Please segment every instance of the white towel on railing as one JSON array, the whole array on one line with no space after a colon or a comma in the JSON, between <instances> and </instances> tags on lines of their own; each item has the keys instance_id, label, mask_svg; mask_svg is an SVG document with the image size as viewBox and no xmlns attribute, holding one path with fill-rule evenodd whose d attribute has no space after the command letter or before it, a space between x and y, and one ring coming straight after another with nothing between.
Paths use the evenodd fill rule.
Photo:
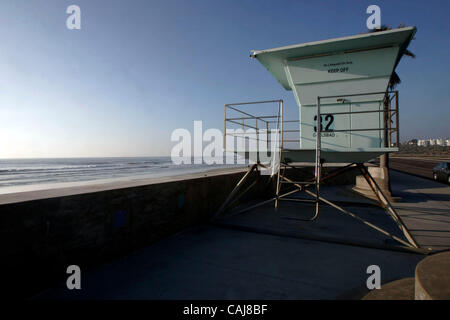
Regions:
<instances>
[{"instance_id":1,"label":"white towel on railing","mask_svg":"<svg viewBox=\"0 0 450 320\"><path fill-rule=\"evenodd\" d=\"M278 128L277 129L276 134L276 138L273 145L272 144L271 153L271 164L270 162L271 176L272 176L278 173L280 166L280 149L279 151L280 145L280 134Z\"/></svg>"}]
</instances>

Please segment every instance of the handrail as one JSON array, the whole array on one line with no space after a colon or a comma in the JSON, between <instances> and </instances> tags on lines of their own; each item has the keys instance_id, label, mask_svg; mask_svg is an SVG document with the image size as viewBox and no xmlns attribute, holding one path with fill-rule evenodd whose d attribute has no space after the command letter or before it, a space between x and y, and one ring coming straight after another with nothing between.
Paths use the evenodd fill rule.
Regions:
<instances>
[{"instance_id":1,"label":"handrail","mask_svg":"<svg viewBox=\"0 0 450 320\"><path fill-rule=\"evenodd\" d=\"M372 95L381 94L385 95L391 93L398 92L396 91L386 91L384 92L370 92L354 94L337 95L331 96L319 96L320 99L336 98L347 97L351 97L368 95Z\"/></svg>"},{"instance_id":2,"label":"handrail","mask_svg":"<svg viewBox=\"0 0 450 320\"><path fill-rule=\"evenodd\" d=\"M285 129L283 125L288 124L302 123L301 120L281 120L281 114L269 115L271 114L256 115L239 109L237 106L244 105L252 105L266 103L277 103L280 105L284 101L275 99L262 101L234 103L224 105L224 132L226 132L227 126L227 122L238 126L242 126L243 129L248 128L256 130L257 138L256 140L266 142L269 147L269 126L273 127L274 123L278 125L280 130L280 146L284 146L284 143L300 142L301 139L285 139L285 133L300 133L301 129ZM385 131L385 144L388 146L394 145L393 134L396 134L395 144L399 145L398 96L398 91L389 91L385 92L372 92L326 96L319 96L318 99L322 104L324 99L366 96L378 95L382 94L385 96L384 102L389 107L376 110L352 111L342 111L318 113L317 117L321 117L324 115L340 115L384 113L384 124L377 128L355 128L333 129L325 130L321 128L320 132L356 132ZM243 115L240 117L238 116L227 118L227 109L235 111ZM224 134L224 146L226 146L226 136L232 136L234 135ZM247 135L240 135L241 138L251 138ZM249 124L248 121L255 121L255 124ZM265 125L260 125L258 121L262 121ZM266 132L265 137L259 133ZM239 134L234 136L239 138ZM392 120L395 116L395 122ZM344 98L343 103L346 103Z\"/></svg>"},{"instance_id":3,"label":"handrail","mask_svg":"<svg viewBox=\"0 0 450 320\"><path fill-rule=\"evenodd\" d=\"M241 137L244 139L249 139L264 142L267 144L267 150L269 147L269 126L272 124L280 124L282 117L279 110L282 109L283 100L279 99L277 100L270 100L250 102L246 102L227 104L224 105L224 137L223 139L224 149L227 145L226 141L226 136ZM278 103L278 114L270 115L265 114L258 116L244 111L237 108L237 106L260 104L264 103ZM256 130L256 139L245 134L231 134L227 133L227 123L231 123L242 127L242 129L249 128ZM240 117L236 116L227 118L227 109L229 109L244 115ZM259 143L257 143L257 158L259 162ZM265 139L259 136L261 131L265 132ZM254 125L248 124L248 121L255 121ZM261 121L266 125L260 126L258 121ZM280 138L282 144L283 137Z\"/></svg>"},{"instance_id":4,"label":"handrail","mask_svg":"<svg viewBox=\"0 0 450 320\"><path fill-rule=\"evenodd\" d=\"M384 124L378 128L338 129L340 130L331 129L325 130L319 130L323 132L341 132L374 131L385 131L385 145L389 146L393 145L392 134L396 132L396 144L400 145L399 126L399 114L398 91L388 91L384 92L373 92L354 94L327 96L317 96L318 104L318 109L322 99L338 98L384 94L384 105L388 107L381 110L352 111L340 112L329 112L323 113L317 112L317 119L321 119L321 116L326 114L335 115L355 114L378 113L383 113L384 117ZM395 126L392 126L392 118L394 115L396 119ZM395 97L395 101L394 108L392 108L392 103ZM316 128L321 129L320 124Z\"/></svg>"},{"instance_id":5,"label":"handrail","mask_svg":"<svg viewBox=\"0 0 450 320\"><path fill-rule=\"evenodd\" d=\"M225 105L225 108L227 108L227 107L233 110L249 116L253 118L251 119L257 119L262 121L266 121L261 119L260 118L248 113L242 111L228 105Z\"/></svg>"},{"instance_id":6,"label":"handrail","mask_svg":"<svg viewBox=\"0 0 450 320\"><path fill-rule=\"evenodd\" d=\"M250 102L234 103L230 104L226 104L226 106L233 106L244 105L255 104L270 103L281 102L284 100L280 99L278 100L268 100L262 101Z\"/></svg>"},{"instance_id":7,"label":"handrail","mask_svg":"<svg viewBox=\"0 0 450 320\"><path fill-rule=\"evenodd\" d=\"M375 110L359 111L341 112L327 112L327 114L337 115L342 114L353 114L370 113L378 113L392 111L390 112L394 112L397 110L393 109L388 109L390 110ZM322 113L321 115L323 115Z\"/></svg>"}]
</instances>

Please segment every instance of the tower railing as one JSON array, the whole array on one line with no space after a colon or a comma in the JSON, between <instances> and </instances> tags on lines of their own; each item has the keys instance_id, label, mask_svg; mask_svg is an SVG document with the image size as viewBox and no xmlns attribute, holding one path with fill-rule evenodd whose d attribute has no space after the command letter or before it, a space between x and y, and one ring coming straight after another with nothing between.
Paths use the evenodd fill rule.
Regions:
<instances>
[{"instance_id":1,"label":"tower railing","mask_svg":"<svg viewBox=\"0 0 450 320\"><path fill-rule=\"evenodd\" d=\"M257 139L257 154L260 150L260 142L265 142L267 150L270 150L270 144L274 142L269 138L270 130L275 128L279 130L279 141L276 141L281 149L300 149L300 138L301 134L300 125L303 119L295 120L285 118L283 100L269 100L249 102L233 103L224 105L224 128L223 143L225 150L227 146L227 136L239 137L243 139ZM318 133L333 132L346 132L351 134L353 132L363 132L378 131L383 132L383 140L384 146L379 147L398 147L400 143L399 128L399 96L398 91L391 91L387 92L372 92L357 94L353 94L329 96L319 96L317 99L317 114L316 119L320 119L325 115L342 115L371 114L376 113L383 114L383 120L379 127L363 128L354 128L322 129L322 125L317 125L316 140L316 152L321 153L318 149L322 149L322 134ZM374 110L354 111L355 110L321 113L320 107L325 99L335 99L339 102L346 102L343 98L352 97L361 97L371 95L384 95L383 108ZM257 115L258 109L246 110L242 110L246 107L270 103L277 104L277 109L272 112L267 112ZM242 128L243 133L230 133L226 130L234 127ZM251 129L255 130L256 135L252 137L245 134L245 129ZM321 159L316 156L315 162L319 163ZM292 124L297 126L295 128L289 127ZM230 112L235 114L230 116ZM297 145L292 146L293 142Z\"/></svg>"},{"instance_id":2,"label":"tower railing","mask_svg":"<svg viewBox=\"0 0 450 320\"><path fill-rule=\"evenodd\" d=\"M287 144L300 143L300 130L299 128L300 120L285 120L284 111L284 101L280 99L278 100L270 100L249 102L226 104L224 106L224 127L223 144L226 151L232 150L226 150L227 142L227 137L239 137L243 139L257 139L257 151L258 155L261 150L259 142L265 142L266 146L266 150L271 150L271 143L276 143L282 150ZM277 104L277 108L272 112L267 112L259 114L255 114L255 108L251 111L244 111L243 108L252 105L268 104L273 103ZM236 129L236 127L240 128L244 131L247 129L253 129L256 133L256 137L249 136L244 133L230 133L226 130L232 128ZM271 140L269 136L272 129L279 131L278 137L278 141ZM293 124L298 126L296 128L286 127ZM237 115L229 116L232 111ZM291 136L296 133L296 137Z\"/></svg>"},{"instance_id":3,"label":"tower railing","mask_svg":"<svg viewBox=\"0 0 450 320\"><path fill-rule=\"evenodd\" d=\"M321 101L324 99L336 99L337 102L345 103L345 97L359 97L373 95L384 95L383 104L383 108L376 110L353 111L341 112L331 112L327 111L325 115L349 115L358 114L383 113L383 122L378 128L361 128L353 129L355 128L334 129L322 130L322 125L316 125L317 129L316 150L318 145L321 146L321 136L318 132L339 132L376 131L384 131L384 147L400 146L399 125L399 96L398 91L389 91L387 92L373 92L357 94L338 95L330 96L317 96L317 119L321 119L322 114L320 111ZM395 140L392 138L395 133Z\"/></svg>"}]
</instances>

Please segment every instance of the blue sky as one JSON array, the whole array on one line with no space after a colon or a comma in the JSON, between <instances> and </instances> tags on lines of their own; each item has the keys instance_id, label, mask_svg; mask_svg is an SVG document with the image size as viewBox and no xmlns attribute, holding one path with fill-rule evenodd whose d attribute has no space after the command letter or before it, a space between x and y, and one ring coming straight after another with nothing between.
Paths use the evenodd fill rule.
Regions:
<instances>
[{"instance_id":1,"label":"blue sky","mask_svg":"<svg viewBox=\"0 0 450 320\"><path fill-rule=\"evenodd\" d=\"M0 158L29 157L134 156L170 155L170 133L177 128L193 129L193 120L203 120L204 128L223 128L223 103L279 98L285 99L286 108L297 111L291 92L285 91L257 61L249 58L250 49L263 49L356 34L366 31L367 7L374 3L381 7L383 24L396 26L400 23L417 26L418 32L409 49L417 55L416 59L403 58L397 70L403 82L400 86L401 138L450 137L449 38L449 23L450 1L299 1L256 1L245 0L227 1L69 0L2 0L0 4L0 122ZM82 30L66 29L66 8L73 3L81 7Z\"/></svg>"}]
</instances>

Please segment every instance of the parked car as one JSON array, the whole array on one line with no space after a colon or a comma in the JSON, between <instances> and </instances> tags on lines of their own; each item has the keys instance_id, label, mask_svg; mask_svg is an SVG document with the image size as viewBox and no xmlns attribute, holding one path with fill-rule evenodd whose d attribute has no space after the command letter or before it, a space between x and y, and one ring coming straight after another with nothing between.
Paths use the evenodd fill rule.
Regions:
<instances>
[{"instance_id":1,"label":"parked car","mask_svg":"<svg viewBox=\"0 0 450 320\"><path fill-rule=\"evenodd\" d=\"M450 162L442 162L437 165L437 166L433 168L433 176L434 180L439 181L444 181L450 184Z\"/></svg>"}]
</instances>

